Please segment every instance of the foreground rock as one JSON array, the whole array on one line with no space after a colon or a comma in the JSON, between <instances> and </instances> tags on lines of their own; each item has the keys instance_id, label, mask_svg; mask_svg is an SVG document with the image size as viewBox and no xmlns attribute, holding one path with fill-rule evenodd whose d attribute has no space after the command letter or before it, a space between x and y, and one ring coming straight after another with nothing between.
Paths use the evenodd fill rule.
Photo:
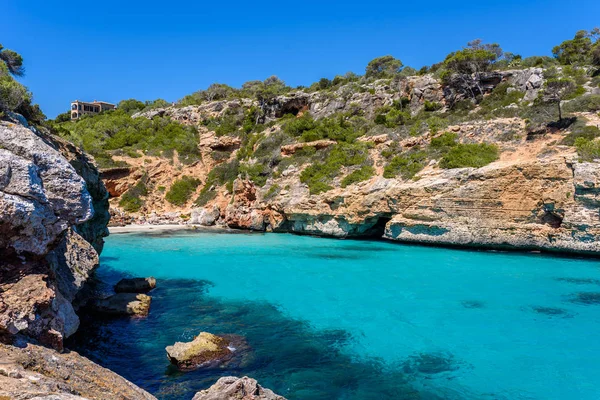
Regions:
<instances>
[{"instance_id":1,"label":"foreground rock","mask_svg":"<svg viewBox=\"0 0 600 400\"><path fill-rule=\"evenodd\" d=\"M79 398L111 400L136 399L154 400L156 398L118 375L105 368L101 367L75 352L60 354L50 349L31 344L21 347L0 344L0 399L11 399L16 400L37 398L52 399L75 399Z\"/></svg>"},{"instance_id":2,"label":"foreground rock","mask_svg":"<svg viewBox=\"0 0 600 400\"><path fill-rule=\"evenodd\" d=\"M63 339L75 333L80 323L76 313L79 303L83 300L82 289L98 263L98 251L102 249L103 237L107 235L106 223L108 219L108 195L91 161L79 150L47 132L34 131L21 123L0 121L0 330L0 336L24 334L61 350Z\"/></svg>"},{"instance_id":3,"label":"foreground rock","mask_svg":"<svg viewBox=\"0 0 600 400\"><path fill-rule=\"evenodd\" d=\"M147 295L139 293L118 293L103 299L95 300L91 305L92 309L96 312L104 314L117 316L122 315L128 315L147 316L148 314L151 302L151 297Z\"/></svg>"},{"instance_id":4,"label":"foreground rock","mask_svg":"<svg viewBox=\"0 0 600 400\"><path fill-rule=\"evenodd\" d=\"M286 400L285 398L276 394L269 389L264 388L254 379L246 377L239 378L235 377L222 377L212 386L209 389L198 392L193 398L193 400Z\"/></svg>"},{"instance_id":5,"label":"foreground rock","mask_svg":"<svg viewBox=\"0 0 600 400\"><path fill-rule=\"evenodd\" d=\"M200 368L213 368L238 366L243 362L243 358L248 354L249 348L244 338L237 335L228 335L218 336L206 332L202 332L190 342L176 342L174 345L166 347L167 356L171 362L179 369L183 371L187 371Z\"/></svg>"},{"instance_id":6,"label":"foreground rock","mask_svg":"<svg viewBox=\"0 0 600 400\"><path fill-rule=\"evenodd\" d=\"M126 278L122 279L116 284L114 288L115 292L120 293L146 293L155 288L156 286L156 279L152 277L146 278Z\"/></svg>"}]
</instances>

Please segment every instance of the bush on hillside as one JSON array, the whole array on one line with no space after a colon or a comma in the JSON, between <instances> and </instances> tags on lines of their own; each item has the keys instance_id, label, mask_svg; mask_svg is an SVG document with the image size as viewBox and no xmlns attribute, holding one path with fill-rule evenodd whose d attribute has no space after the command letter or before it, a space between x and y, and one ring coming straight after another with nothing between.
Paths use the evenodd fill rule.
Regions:
<instances>
[{"instance_id":1,"label":"bush on hillside","mask_svg":"<svg viewBox=\"0 0 600 400\"><path fill-rule=\"evenodd\" d=\"M341 187L344 188L355 183L365 181L369 179L375 175L375 169L370 165L365 165L360 168L352 172L342 179L341 183Z\"/></svg>"},{"instance_id":2,"label":"bush on hillside","mask_svg":"<svg viewBox=\"0 0 600 400\"><path fill-rule=\"evenodd\" d=\"M188 201L190 197L194 192L199 185L201 180L188 176L183 176L182 178L174 182L168 192L166 194L164 198L172 204L179 206L184 206Z\"/></svg>"},{"instance_id":3,"label":"bush on hillside","mask_svg":"<svg viewBox=\"0 0 600 400\"><path fill-rule=\"evenodd\" d=\"M499 155L498 147L495 145L483 143L479 143L477 144L458 144L450 149L442 158L440 161L440 167L447 169L470 167L477 168L482 167L498 159Z\"/></svg>"},{"instance_id":4,"label":"bush on hillside","mask_svg":"<svg viewBox=\"0 0 600 400\"><path fill-rule=\"evenodd\" d=\"M600 158L600 142L597 140L590 140L583 137L578 137L575 142L576 149L581 161L593 161Z\"/></svg>"},{"instance_id":5,"label":"bush on hillside","mask_svg":"<svg viewBox=\"0 0 600 400\"><path fill-rule=\"evenodd\" d=\"M388 165L384 169L383 176L388 179L400 176L404 179L408 179L412 178L425 167L427 156L426 152L418 150L393 157Z\"/></svg>"},{"instance_id":6,"label":"bush on hillside","mask_svg":"<svg viewBox=\"0 0 600 400\"><path fill-rule=\"evenodd\" d=\"M98 158L110 158L109 152L113 150L141 150L146 154L160 156L171 157L175 150L178 154L179 160L184 163L191 163L200 159L200 153L198 147L199 138L195 128L183 125L173 121L168 118L156 117L152 119L142 118L133 118L124 111L118 109L97 115L84 117L80 120L58 124L56 126L59 135L82 147L87 152Z\"/></svg>"},{"instance_id":7,"label":"bush on hillside","mask_svg":"<svg viewBox=\"0 0 600 400\"><path fill-rule=\"evenodd\" d=\"M141 198L148 194L148 190L146 184L146 176L143 176L136 185L129 189L123 194L122 194L119 202L119 206L128 212L137 212L143 205L145 201Z\"/></svg>"},{"instance_id":8,"label":"bush on hillside","mask_svg":"<svg viewBox=\"0 0 600 400\"><path fill-rule=\"evenodd\" d=\"M334 178L339 174L341 168L344 166L348 167L358 165L365 165L368 161L368 145L364 143L342 143L333 147L328 153L324 161L320 162L315 162L303 170L300 175L300 181L308 185L311 194L316 194L330 190L332 188L331 183Z\"/></svg>"}]
</instances>

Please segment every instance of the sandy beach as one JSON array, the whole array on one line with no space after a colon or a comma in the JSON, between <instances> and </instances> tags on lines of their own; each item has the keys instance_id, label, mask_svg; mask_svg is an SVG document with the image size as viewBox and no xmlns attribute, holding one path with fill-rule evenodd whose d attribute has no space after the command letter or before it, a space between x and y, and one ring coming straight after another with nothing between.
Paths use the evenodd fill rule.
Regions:
<instances>
[{"instance_id":1,"label":"sandy beach","mask_svg":"<svg viewBox=\"0 0 600 400\"><path fill-rule=\"evenodd\" d=\"M144 224L132 224L130 225L109 227L110 234L132 233L141 232L157 232L178 231L182 230L199 231L222 232L236 231L230 229L217 226L206 226L194 224L166 224L162 225Z\"/></svg>"}]
</instances>

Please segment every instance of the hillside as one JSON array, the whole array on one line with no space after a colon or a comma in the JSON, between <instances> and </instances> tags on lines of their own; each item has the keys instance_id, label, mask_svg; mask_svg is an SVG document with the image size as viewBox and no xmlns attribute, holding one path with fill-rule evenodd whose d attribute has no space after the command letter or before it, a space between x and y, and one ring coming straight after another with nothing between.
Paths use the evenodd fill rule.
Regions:
<instances>
[{"instance_id":1,"label":"hillside","mask_svg":"<svg viewBox=\"0 0 600 400\"><path fill-rule=\"evenodd\" d=\"M111 195L113 223L147 222L154 223L175 222L334 236L381 236L402 241L493 247L513 247L591 252L598 251L597 187L600 152L600 85L597 31L579 33L553 50L555 57L521 57L502 52L498 45L476 42L447 56L443 62L416 72L389 55L370 61L363 77L352 74L322 80L307 88L290 88L275 77L245 84L240 90L219 83L185 98L174 106L164 107L128 100L117 111L53 125L58 133L92 153L103 168L102 176Z\"/></svg>"}]
</instances>

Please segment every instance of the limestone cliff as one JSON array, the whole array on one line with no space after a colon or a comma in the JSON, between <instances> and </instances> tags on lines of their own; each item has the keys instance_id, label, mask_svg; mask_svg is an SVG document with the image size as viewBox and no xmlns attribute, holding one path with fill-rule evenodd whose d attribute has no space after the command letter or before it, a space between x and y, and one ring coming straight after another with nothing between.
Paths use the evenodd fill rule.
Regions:
<instances>
[{"instance_id":1,"label":"limestone cliff","mask_svg":"<svg viewBox=\"0 0 600 400\"><path fill-rule=\"evenodd\" d=\"M385 153L408 154L416 148L426 148L443 133L437 128L410 135L378 125L356 141L369 144L369 155L375 174L369 179L343 187L342 178L357 169L343 167L328 191L313 195L301 180L301 173L312 161L288 163L298 151L326 152L338 143L334 140L283 142L268 159L250 158L246 165L253 167L266 161L277 165L260 185L242 171L230 187L207 183L215 194L202 208L192 202L201 193L202 185L184 206L174 206L165 200L165 189L182 176L192 176L209 183L211 170L224 162L238 159L244 143L237 137L219 135L206 127L206 122L255 105L250 99L209 102L198 106L152 110L138 117L167 116L182 123L197 126L200 132L201 161L189 166L154 157L117 158L130 164L127 172L107 177L115 198L111 202L114 212L124 222L157 223L172 222L208 225L217 224L235 228L343 237L372 236L407 242L494 248L540 249L571 252L595 253L599 251L598 162L580 162L574 147L560 144L572 133L572 129L545 125L520 117L479 117L480 105L461 118L441 111L432 112L433 118L452 118L458 122L441 127L457 136L460 143L492 143L500 150L499 159L481 168L442 169L439 158L432 157L424 168L411 178L384 178ZM411 115L422 115L426 104L447 107L458 96L431 75L407 77L397 82L377 81L357 90L343 86L334 92L297 92L278 97L267 107L265 117L270 123L258 136L254 152L264 143L282 136L282 115L310 113L316 120L341 113L357 113L371 119L384 107L403 101ZM539 98L544 84L544 72L540 67L489 73L481 84L491 94L502 83L507 94L518 93L516 103L498 106L497 114L514 114L518 107L535 116L534 100ZM140 212L131 214L119 209L118 196L138 181L143 174L150 192ZM579 112L574 115L592 130L600 124L597 113ZM220 158L225 148L228 152L225 159Z\"/></svg>"},{"instance_id":2,"label":"limestone cliff","mask_svg":"<svg viewBox=\"0 0 600 400\"><path fill-rule=\"evenodd\" d=\"M77 295L98 263L98 253L107 234L108 210L107 193L95 169L82 153L51 135L22 124L2 121L0 127L0 230L0 332L5 335L23 334L60 349L63 340L78 329L79 319L75 311ZM71 165L67 156L75 166Z\"/></svg>"}]
</instances>

